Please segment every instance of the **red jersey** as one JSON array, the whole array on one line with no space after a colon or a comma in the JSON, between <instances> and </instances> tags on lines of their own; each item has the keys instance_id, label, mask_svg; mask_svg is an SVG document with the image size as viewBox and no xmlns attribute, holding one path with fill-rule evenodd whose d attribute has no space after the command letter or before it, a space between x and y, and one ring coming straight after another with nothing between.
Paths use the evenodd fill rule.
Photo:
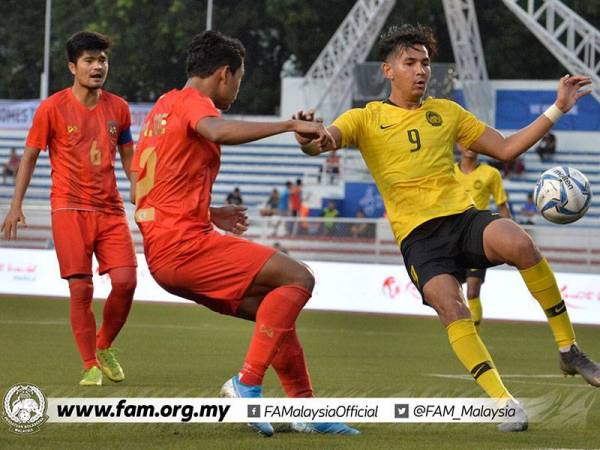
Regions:
<instances>
[{"instance_id":1,"label":"red jersey","mask_svg":"<svg viewBox=\"0 0 600 450\"><path fill-rule=\"evenodd\" d=\"M219 117L220 113L210 98L193 88L175 89L161 96L146 118L134 156L132 167L139 173L136 188L136 220L143 235L145 254L152 272L171 260L173 246L180 245L209 233L213 230L209 212L212 187L220 167L221 146L197 134L196 127L198 121L208 116Z\"/></svg>"},{"instance_id":2,"label":"red jersey","mask_svg":"<svg viewBox=\"0 0 600 450\"><path fill-rule=\"evenodd\" d=\"M298 186L293 186L290 191L289 196L290 210L294 211L298 211L301 209L302 201L302 191L300 187Z\"/></svg>"},{"instance_id":3,"label":"red jersey","mask_svg":"<svg viewBox=\"0 0 600 450\"><path fill-rule=\"evenodd\" d=\"M129 144L131 140L129 128L131 122L129 109L125 99L102 90L97 105L90 110L77 100L70 87L58 92L42 102L36 112L26 142L28 147L44 150L49 148L50 154L52 186L51 193L51 210L66 209L92 210L110 213L122 213L124 209L122 200L117 188L115 172L115 157L117 144Z\"/></svg>"}]
</instances>

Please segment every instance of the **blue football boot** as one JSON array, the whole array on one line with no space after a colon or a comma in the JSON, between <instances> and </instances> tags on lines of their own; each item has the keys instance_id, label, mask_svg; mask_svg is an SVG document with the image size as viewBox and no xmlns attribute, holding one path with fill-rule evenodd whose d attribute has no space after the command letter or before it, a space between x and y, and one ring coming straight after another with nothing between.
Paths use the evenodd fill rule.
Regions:
<instances>
[{"instance_id":1,"label":"blue football boot","mask_svg":"<svg viewBox=\"0 0 600 450\"><path fill-rule=\"evenodd\" d=\"M234 398L262 398L262 386L252 386L241 383L239 379L239 375L236 375L223 384L220 393L221 397ZM259 423L249 423L248 425L256 430L265 436L269 437L274 434L274 430L270 423L261 422Z\"/></svg>"}]
</instances>

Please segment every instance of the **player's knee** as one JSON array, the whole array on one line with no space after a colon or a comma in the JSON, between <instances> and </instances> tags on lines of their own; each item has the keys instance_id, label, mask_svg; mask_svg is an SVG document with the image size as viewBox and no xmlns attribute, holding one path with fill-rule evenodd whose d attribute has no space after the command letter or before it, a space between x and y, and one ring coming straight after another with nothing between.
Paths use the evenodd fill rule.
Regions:
<instances>
[{"instance_id":1,"label":"player's knee","mask_svg":"<svg viewBox=\"0 0 600 450\"><path fill-rule=\"evenodd\" d=\"M536 245L529 235L524 232L513 240L511 245L513 257L511 263L519 268L529 267L537 263L541 259L541 255Z\"/></svg>"},{"instance_id":2,"label":"player's knee","mask_svg":"<svg viewBox=\"0 0 600 450\"><path fill-rule=\"evenodd\" d=\"M454 298L441 302L437 302L434 308L445 326L455 321L471 317L470 311L461 298Z\"/></svg>"},{"instance_id":3,"label":"player's knee","mask_svg":"<svg viewBox=\"0 0 600 450\"><path fill-rule=\"evenodd\" d=\"M91 280L85 279L77 279L69 281L69 288L72 300L75 300L81 302L87 302L91 303L93 295L93 284Z\"/></svg>"},{"instance_id":4,"label":"player's knee","mask_svg":"<svg viewBox=\"0 0 600 450\"><path fill-rule=\"evenodd\" d=\"M132 298L137 284L135 277L134 278L125 280L113 281L111 282L112 288L112 292L119 295L120 297L127 298Z\"/></svg>"},{"instance_id":5,"label":"player's knee","mask_svg":"<svg viewBox=\"0 0 600 450\"><path fill-rule=\"evenodd\" d=\"M299 285L308 291L311 292L314 290L315 280L314 276L308 268L302 265L302 269L298 271L296 275L296 279L293 284Z\"/></svg>"}]
</instances>

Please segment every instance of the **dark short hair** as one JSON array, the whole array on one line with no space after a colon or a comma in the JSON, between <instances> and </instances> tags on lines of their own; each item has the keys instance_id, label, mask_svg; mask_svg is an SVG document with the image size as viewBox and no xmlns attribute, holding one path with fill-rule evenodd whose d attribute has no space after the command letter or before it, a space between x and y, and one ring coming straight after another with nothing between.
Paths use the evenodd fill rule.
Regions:
<instances>
[{"instance_id":1,"label":"dark short hair","mask_svg":"<svg viewBox=\"0 0 600 450\"><path fill-rule=\"evenodd\" d=\"M225 66L229 66L232 73L236 72L242 64L245 54L245 49L242 43L237 39L225 35L216 31L207 31L197 35L193 38L188 48L186 69L188 77L196 76L202 78L206 78L213 74L219 68Z\"/></svg>"},{"instance_id":2,"label":"dark short hair","mask_svg":"<svg viewBox=\"0 0 600 450\"><path fill-rule=\"evenodd\" d=\"M420 24L415 25L407 24L400 26L391 26L381 35L379 43L379 54L381 61L386 61L391 54L398 50L410 48L419 44L425 46L431 56L435 56L437 52L437 40L431 28Z\"/></svg>"},{"instance_id":3,"label":"dark short hair","mask_svg":"<svg viewBox=\"0 0 600 450\"><path fill-rule=\"evenodd\" d=\"M69 62L76 63L78 58L86 51L94 51L98 50L103 51L108 49L111 43L108 37L99 33L91 31L81 31L72 35L66 43L66 47L67 57Z\"/></svg>"}]
</instances>

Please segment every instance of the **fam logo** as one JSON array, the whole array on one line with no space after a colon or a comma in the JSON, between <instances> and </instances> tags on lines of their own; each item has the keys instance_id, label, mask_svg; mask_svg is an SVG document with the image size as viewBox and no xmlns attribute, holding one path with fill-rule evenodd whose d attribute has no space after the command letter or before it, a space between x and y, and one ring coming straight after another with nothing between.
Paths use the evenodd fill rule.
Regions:
<instances>
[{"instance_id":1,"label":"fam logo","mask_svg":"<svg viewBox=\"0 0 600 450\"><path fill-rule=\"evenodd\" d=\"M478 179L474 182L474 189L479 190L481 190L483 186L482 180Z\"/></svg>"},{"instance_id":2,"label":"fam logo","mask_svg":"<svg viewBox=\"0 0 600 450\"><path fill-rule=\"evenodd\" d=\"M436 112L432 111L428 111L426 114L426 119L429 124L435 127L440 127L443 123L443 121L441 115Z\"/></svg>"},{"instance_id":3,"label":"fam logo","mask_svg":"<svg viewBox=\"0 0 600 450\"><path fill-rule=\"evenodd\" d=\"M47 402L45 394L37 386L30 384L14 384L6 393L3 399L3 412L2 417L6 423L10 426L10 431L20 434L34 433L40 430L40 426L49 418L46 414L47 408Z\"/></svg>"}]
</instances>

